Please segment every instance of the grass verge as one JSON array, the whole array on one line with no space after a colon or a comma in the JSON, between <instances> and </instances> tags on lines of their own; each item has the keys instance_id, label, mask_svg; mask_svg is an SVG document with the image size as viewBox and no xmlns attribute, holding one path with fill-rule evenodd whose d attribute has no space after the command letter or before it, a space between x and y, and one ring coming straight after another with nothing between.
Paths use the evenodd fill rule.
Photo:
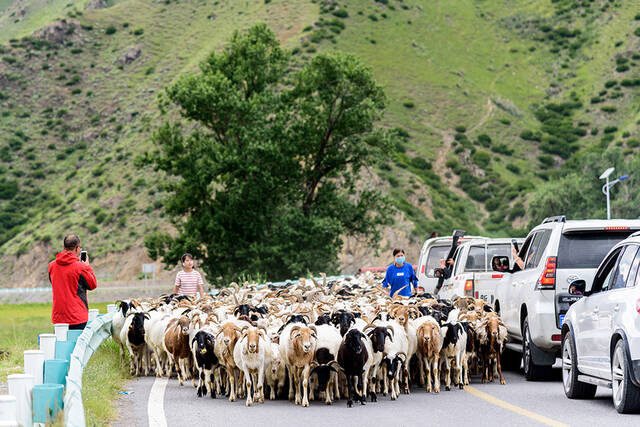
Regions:
<instances>
[{"instance_id":1,"label":"grass verge","mask_svg":"<svg viewBox=\"0 0 640 427\"><path fill-rule=\"evenodd\" d=\"M23 372L23 351L38 348L38 334L53 332L53 327L51 323L51 304L33 304L0 305L0 353L0 383L6 382L8 374ZM124 382L129 377L127 369L120 364L118 346L108 338L100 347L90 360L84 372L83 379L83 398L87 426L98 426L107 425L115 415L114 401ZM102 313L106 312L106 303L90 304L90 308L98 308Z\"/></svg>"}]
</instances>

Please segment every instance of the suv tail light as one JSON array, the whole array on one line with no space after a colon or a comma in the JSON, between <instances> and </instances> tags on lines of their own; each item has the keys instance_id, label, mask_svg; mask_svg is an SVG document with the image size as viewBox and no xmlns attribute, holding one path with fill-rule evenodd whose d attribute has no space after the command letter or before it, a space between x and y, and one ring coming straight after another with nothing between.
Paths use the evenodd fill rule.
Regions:
<instances>
[{"instance_id":1,"label":"suv tail light","mask_svg":"<svg viewBox=\"0 0 640 427\"><path fill-rule=\"evenodd\" d=\"M626 226L607 226L609 227L605 227L605 231L626 231L630 229L630 227Z\"/></svg>"},{"instance_id":2,"label":"suv tail light","mask_svg":"<svg viewBox=\"0 0 640 427\"><path fill-rule=\"evenodd\" d=\"M557 257L548 257L546 263L545 267L541 275L536 284L536 290L546 290L555 289Z\"/></svg>"},{"instance_id":3,"label":"suv tail light","mask_svg":"<svg viewBox=\"0 0 640 427\"><path fill-rule=\"evenodd\" d=\"M473 280L470 279L465 281L464 292L465 296L473 296Z\"/></svg>"}]
</instances>

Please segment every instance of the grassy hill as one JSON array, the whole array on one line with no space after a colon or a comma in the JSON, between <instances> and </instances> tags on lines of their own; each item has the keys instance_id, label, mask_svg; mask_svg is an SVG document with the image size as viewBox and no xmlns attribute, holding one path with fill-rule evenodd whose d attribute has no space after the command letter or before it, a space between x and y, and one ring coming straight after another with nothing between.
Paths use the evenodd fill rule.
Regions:
<instances>
[{"instance_id":1,"label":"grassy hill","mask_svg":"<svg viewBox=\"0 0 640 427\"><path fill-rule=\"evenodd\" d=\"M640 9L633 2L560 0L459 1L429 0L267 0L219 1L84 0L78 1L0 0L0 264L5 272L3 284L47 279L43 267L65 232L73 229L87 238L93 255L118 262L118 257L139 256L142 237L150 231L168 227L162 213L162 179L151 170L135 168L134 158L152 147L150 136L160 122L156 94L183 72L195 71L199 62L212 50L219 49L235 30L265 21L297 58L306 58L320 51L336 49L353 53L373 69L376 79L383 84L390 102L383 125L396 129L400 137L392 162L374 172L399 209L398 222L382 244L403 244L416 248L430 230L448 232L456 225L476 234L505 235L522 233L531 217L527 213L533 190L563 173L565 161L592 147L620 146L627 156L637 155L640 77ZM343 264L344 269L375 258L370 249L349 247L349 251L362 255ZM127 274L111 266L112 276L123 279Z\"/></svg>"}]
</instances>

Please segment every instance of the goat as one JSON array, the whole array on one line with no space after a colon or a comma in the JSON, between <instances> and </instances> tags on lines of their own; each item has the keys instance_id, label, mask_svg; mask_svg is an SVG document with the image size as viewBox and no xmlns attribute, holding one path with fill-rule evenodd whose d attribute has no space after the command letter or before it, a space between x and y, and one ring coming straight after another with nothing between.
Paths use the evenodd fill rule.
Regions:
<instances>
[{"instance_id":1,"label":"goat","mask_svg":"<svg viewBox=\"0 0 640 427\"><path fill-rule=\"evenodd\" d=\"M365 345L366 336L360 331L356 329L351 329L345 335L338 352L338 362L346 376L348 389L348 395L347 406L352 407L354 398L356 393L354 382L354 376L363 389L359 396L360 404L365 405L366 398L364 384L365 386L365 365L370 358Z\"/></svg>"},{"instance_id":2,"label":"goat","mask_svg":"<svg viewBox=\"0 0 640 427\"><path fill-rule=\"evenodd\" d=\"M314 324L307 326L303 324L296 323L294 324L286 325L280 336L280 352L284 359L289 373L290 388L289 389L289 399L291 400L295 391L295 404L302 404L303 407L309 407L308 392L308 386L311 362L315 353L317 338L317 330ZM302 393L300 393L300 387L302 387Z\"/></svg>"},{"instance_id":3,"label":"goat","mask_svg":"<svg viewBox=\"0 0 640 427\"><path fill-rule=\"evenodd\" d=\"M192 353L199 372L199 380L197 390L198 397L206 396L209 392L212 399L216 396L213 384L213 370L219 363L217 356L215 354L215 336L208 331L202 329L197 331L192 341Z\"/></svg>"},{"instance_id":4,"label":"goat","mask_svg":"<svg viewBox=\"0 0 640 427\"><path fill-rule=\"evenodd\" d=\"M264 377L265 359L267 343L264 331L255 327L246 327L242 329L242 335L234 349L234 360L237 367L244 373L244 377L246 389L246 406L252 406L254 400L264 403Z\"/></svg>"},{"instance_id":5,"label":"goat","mask_svg":"<svg viewBox=\"0 0 640 427\"><path fill-rule=\"evenodd\" d=\"M440 355L442 364L444 364L445 384L445 388L448 392L451 388L451 372L452 364L455 371L454 384L458 385L461 390L463 388L462 367L463 358L466 350L467 339L467 335L462 324L458 322L453 322L442 325L441 330L441 334L443 341Z\"/></svg>"},{"instance_id":6,"label":"goat","mask_svg":"<svg viewBox=\"0 0 640 427\"><path fill-rule=\"evenodd\" d=\"M130 312L127 316L120 334L120 340L125 343L130 355L130 374L138 376L143 369L144 374L148 376L150 367L149 352L145 339L145 334L144 323L145 319L149 319L149 314L140 312Z\"/></svg>"},{"instance_id":7,"label":"goat","mask_svg":"<svg viewBox=\"0 0 640 427\"><path fill-rule=\"evenodd\" d=\"M479 352L482 359L482 383L493 382L495 372L499 373L500 384L505 384L501 369L501 360L500 360L507 334L506 327L500 318L496 315L492 315L483 320L475 329L480 346Z\"/></svg>"},{"instance_id":8,"label":"goat","mask_svg":"<svg viewBox=\"0 0 640 427\"><path fill-rule=\"evenodd\" d=\"M325 404L332 404L331 387L333 384L335 393L339 397L339 392L337 371L333 365L336 361L336 357L342 340L341 336L337 329L330 325L321 325L316 327L318 339L314 359L315 364L312 368L310 375L316 374L318 381L318 390L325 393ZM312 401L314 398L314 389L312 386L310 392Z\"/></svg>"},{"instance_id":9,"label":"goat","mask_svg":"<svg viewBox=\"0 0 640 427\"><path fill-rule=\"evenodd\" d=\"M187 316L182 316L178 318L171 319L166 328L163 341L164 347L169 356L169 366L167 376L171 376L172 367L175 365L180 386L183 386L183 381L191 377L191 354L189 342L190 320Z\"/></svg>"},{"instance_id":10,"label":"goat","mask_svg":"<svg viewBox=\"0 0 640 427\"><path fill-rule=\"evenodd\" d=\"M434 393L439 393L440 389L439 360L439 355L441 350L442 344L439 325L435 319L425 321L419 325L416 332L417 338L418 354L422 361L425 368L426 380L426 392L429 393L432 389L432 374L433 376L433 389Z\"/></svg>"}]
</instances>

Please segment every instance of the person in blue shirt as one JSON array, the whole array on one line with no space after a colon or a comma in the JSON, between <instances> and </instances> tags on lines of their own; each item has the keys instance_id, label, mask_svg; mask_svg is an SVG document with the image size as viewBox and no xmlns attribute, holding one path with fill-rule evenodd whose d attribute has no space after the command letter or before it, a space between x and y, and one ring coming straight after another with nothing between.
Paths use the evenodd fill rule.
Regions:
<instances>
[{"instance_id":1,"label":"person in blue shirt","mask_svg":"<svg viewBox=\"0 0 640 427\"><path fill-rule=\"evenodd\" d=\"M403 248L397 248L393 249L394 263L388 266L385 277L383 281L383 288L390 288L390 293L388 294L392 297L398 295L409 297L413 294L413 292L417 287L417 278L413 266L405 261L405 254Z\"/></svg>"}]
</instances>

